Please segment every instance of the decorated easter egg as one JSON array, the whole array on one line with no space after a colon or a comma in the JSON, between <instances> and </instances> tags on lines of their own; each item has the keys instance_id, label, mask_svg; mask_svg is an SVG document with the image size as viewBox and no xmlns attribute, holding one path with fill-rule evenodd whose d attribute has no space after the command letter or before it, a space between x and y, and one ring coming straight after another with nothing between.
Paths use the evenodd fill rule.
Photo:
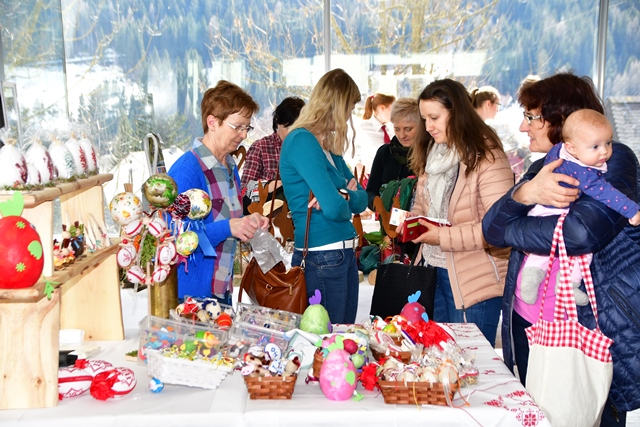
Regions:
<instances>
[{"instance_id":1,"label":"decorated easter egg","mask_svg":"<svg viewBox=\"0 0 640 427\"><path fill-rule=\"evenodd\" d=\"M76 168L74 159L70 151L64 144L59 141L54 141L49 148L49 152L55 168L57 172L57 178L62 179L71 179L76 173Z\"/></svg>"},{"instance_id":2,"label":"decorated easter egg","mask_svg":"<svg viewBox=\"0 0 640 427\"><path fill-rule=\"evenodd\" d=\"M87 163L87 171L91 173L96 172L98 169L96 149L89 139L84 135L79 141L80 145L84 151Z\"/></svg>"},{"instance_id":3,"label":"decorated easter egg","mask_svg":"<svg viewBox=\"0 0 640 427\"><path fill-rule=\"evenodd\" d=\"M144 182L142 189L143 193L151 205L160 208L165 208L171 205L175 200L178 194L177 184L172 177L167 174L162 173L152 175Z\"/></svg>"},{"instance_id":4,"label":"decorated easter egg","mask_svg":"<svg viewBox=\"0 0 640 427\"><path fill-rule=\"evenodd\" d=\"M222 328L226 328L231 326L232 324L232 316L225 312L222 312L216 320L216 324Z\"/></svg>"},{"instance_id":5,"label":"decorated easter egg","mask_svg":"<svg viewBox=\"0 0 640 427\"><path fill-rule=\"evenodd\" d=\"M77 139L73 136L64 144L73 158L75 169L75 174L79 176L81 175L85 175L88 169L86 157L84 150Z\"/></svg>"},{"instance_id":6,"label":"decorated easter egg","mask_svg":"<svg viewBox=\"0 0 640 427\"><path fill-rule=\"evenodd\" d=\"M46 184L52 181L55 177L55 169L50 155L46 148L38 141L34 141L26 151L25 156L27 163L32 165L37 169L40 174L40 184Z\"/></svg>"},{"instance_id":7,"label":"decorated easter egg","mask_svg":"<svg viewBox=\"0 0 640 427\"><path fill-rule=\"evenodd\" d=\"M408 302L403 308L400 314L403 317L410 323L416 323L420 321L422 317L425 312L425 308L419 301L422 292L418 290L413 294L408 297Z\"/></svg>"},{"instance_id":8,"label":"decorated easter egg","mask_svg":"<svg viewBox=\"0 0 640 427\"><path fill-rule=\"evenodd\" d=\"M346 351L339 349L333 349L327 356L322 364L320 372L320 387L324 395L330 400L338 401L350 399L357 385L357 376L355 367L350 359L350 355Z\"/></svg>"},{"instance_id":9,"label":"decorated easter egg","mask_svg":"<svg viewBox=\"0 0 640 427\"><path fill-rule=\"evenodd\" d=\"M135 219L128 224L123 227L125 234L132 237L137 235L142 231L143 227L143 223L139 219Z\"/></svg>"},{"instance_id":10,"label":"decorated easter egg","mask_svg":"<svg viewBox=\"0 0 640 427\"><path fill-rule=\"evenodd\" d=\"M214 320L218 319L222 312L221 306L219 304L215 299L207 299L203 305L204 310L206 311L210 318Z\"/></svg>"},{"instance_id":11,"label":"decorated easter egg","mask_svg":"<svg viewBox=\"0 0 640 427\"><path fill-rule=\"evenodd\" d=\"M89 390L94 377L94 375L82 368L71 366L58 369L58 390L60 398L65 398L74 397L82 394Z\"/></svg>"},{"instance_id":12,"label":"decorated easter egg","mask_svg":"<svg viewBox=\"0 0 640 427\"><path fill-rule=\"evenodd\" d=\"M177 236L175 243L177 252L181 255L188 256L195 251L198 246L199 241L198 236L195 232L191 231L187 231Z\"/></svg>"},{"instance_id":13,"label":"decorated easter egg","mask_svg":"<svg viewBox=\"0 0 640 427\"><path fill-rule=\"evenodd\" d=\"M127 268L132 265L136 258L137 253L135 247L132 245L124 245L119 248L117 255L117 261L118 265L122 268Z\"/></svg>"},{"instance_id":14,"label":"decorated easter egg","mask_svg":"<svg viewBox=\"0 0 640 427\"><path fill-rule=\"evenodd\" d=\"M155 237L158 237L164 234L167 229L167 224L161 217L157 217L148 223L147 228L149 233Z\"/></svg>"},{"instance_id":15,"label":"decorated easter egg","mask_svg":"<svg viewBox=\"0 0 640 427\"><path fill-rule=\"evenodd\" d=\"M154 270L152 274L152 280L156 283L161 283L165 281L168 276L169 272L169 267L165 266L159 266L154 269Z\"/></svg>"},{"instance_id":16,"label":"decorated easter egg","mask_svg":"<svg viewBox=\"0 0 640 427\"><path fill-rule=\"evenodd\" d=\"M40 279L44 266L44 254L40 237L30 222L20 216L25 202L21 192L15 192L12 198L0 204L0 213L3 217L0 220L0 264L0 288L23 288L32 286Z\"/></svg>"},{"instance_id":17,"label":"decorated easter egg","mask_svg":"<svg viewBox=\"0 0 640 427\"><path fill-rule=\"evenodd\" d=\"M93 376L105 371L113 368L113 365L109 362L102 360L79 359L75 362L74 367L81 368Z\"/></svg>"},{"instance_id":18,"label":"decorated easter egg","mask_svg":"<svg viewBox=\"0 0 640 427\"><path fill-rule=\"evenodd\" d=\"M135 284L143 282L146 276L146 275L140 266L134 265L127 271L127 279L130 283Z\"/></svg>"},{"instance_id":19,"label":"decorated easter egg","mask_svg":"<svg viewBox=\"0 0 640 427\"><path fill-rule=\"evenodd\" d=\"M7 144L0 148L0 169L3 173L0 173L0 187L7 187L11 188L23 186L27 181L28 176L27 163L23 155L20 150L11 144Z\"/></svg>"},{"instance_id":20,"label":"decorated easter egg","mask_svg":"<svg viewBox=\"0 0 640 427\"><path fill-rule=\"evenodd\" d=\"M325 307L320 304L321 296L321 292L316 288L314 295L309 300L310 305L308 306L303 314L300 324L300 329L304 331L320 335L329 333L330 320L329 315Z\"/></svg>"},{"instance_id":21,"label":"decorated easter egg","mask_svg":"<svg viewBox=\"0 0 640 427\"><path fill-rule=\"evenodd\" d=\"M141 219L142 211L142 205L140 199L135 194L128 192L123 192L116 195L109 204L109 210L114 221L120 225L123 226L127 225L135 220Z\"/></svg>"},{"instance_id":22,"label":"decorated easter egg","mask_svg":"<svg viewBox=\"0 0 640 427\"><path fill-rule=\"evenodd\" d=\"M191 208L191 204L188 194L182 193L177 195L172 205L168 209L171 213L172 217L178 220L182 220L187 218Z\"/></svg>"},{"instance_id":23,"label":"decorated easter egg","mask_svg":"<svg viewBox=\"0 0 640 427\"><path fill-rule=\"evenodd\" d=\"M196 220L205 218L209 213L211 209L211 200L209 196L205 191L198 189L190 189L184 193L189 197L190 203L190 210L188 216L191 220Z\"/></svg>"},{"instance_id":24,"label":"decorated easter egg","mask_svg":"<svg viewBox=\"0 0 640 427\"><path fill-rule=\"evenodd\" d=\"M164 388L164 383L158 379L156 378L151 378L149 382L149 387L150 391L154 393L158 393L162 391Z\"/></svg>"},{"instance_id":25,"label":"decorated easter egg","mask_svg":"<svg viewBox=\"0 0 640 427\"><path fill-rule=\"evenodd\" d=\"M175 244L172 240L159 246L157 251L156 258L157 262L162 265L167 265L171 263L174 259L177 252Z\"/></svg>"},{"instance_id":26,"label":"decorated easter egg","mask_svg":"<svg viewBox=\"0 0 640 427\"><path fill-rule=\"evenodd\" d=\"M102 372L96 375L93 380L90 387L90 392L93 397L99 400L106 400L110 398L118 398L130 393L135 387L137 383L134 372L130 369L121 367Z\"/></svg>"}]
</instances>

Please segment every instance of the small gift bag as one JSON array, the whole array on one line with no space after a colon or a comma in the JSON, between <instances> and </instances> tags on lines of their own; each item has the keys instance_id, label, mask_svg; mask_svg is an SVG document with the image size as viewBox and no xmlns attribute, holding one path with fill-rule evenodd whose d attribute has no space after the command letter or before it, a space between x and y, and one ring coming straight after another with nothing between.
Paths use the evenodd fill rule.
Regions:
<instances>
[{"instance_id":1,"label":"small gift bag","mask_svg":"<svg viewBox=\"0 0 640 427\"><path fill-rule=\"evenodd\" d=\"M527 390L547 416L552 425L583 427L599 425L604 405L608 395L612 379L613 365L609 348L613 342L601 332L598 326L597 306L592 278L585 255L578 257L586 289L596 323L596 328L592 331L578 322L575 298L570 280L570 273L573 257L568 257L562 233L562 227L566 214L559 218L555 231L544 288L539 320L525 331L529 342L530 352L526 383ZM559 251L561 278L556 297L553 322L543 320L544 298L547 291L551 269L557 246Z\"/></svg>"}]
</instances>

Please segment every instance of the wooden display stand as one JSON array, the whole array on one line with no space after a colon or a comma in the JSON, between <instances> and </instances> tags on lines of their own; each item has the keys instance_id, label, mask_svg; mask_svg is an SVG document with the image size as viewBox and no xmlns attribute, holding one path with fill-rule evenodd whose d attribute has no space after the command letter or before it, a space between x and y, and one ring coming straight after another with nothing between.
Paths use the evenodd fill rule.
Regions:
<instances>
[{"instance_id":1,"label":"wooden display stand","mask_svg":"<svg viewBox=\"0 0 640 427\"><path fill-rule=\"evenodd\" d=\"M112 179L112 174L102 174L38 191L24 192L25 209L22 216L34 225L40 236L45 256L44 276L57 287L50 300L44 295L45 279L30 288L16 289L0 289L0 356L0 376L2 383L0 390L0 409L48 407L56 406L58 401L57 373L58 369L59 329L83 329L87 340L123 340L124 332L116 256L117 243L93 253L87 253L61 271L53 271L53 204L55 199L60 198L62 217L88 222L91 214L100 224L104 224L102 184ZM1 202L11 195L0 195Z\"/></svg>"}]
</instances>

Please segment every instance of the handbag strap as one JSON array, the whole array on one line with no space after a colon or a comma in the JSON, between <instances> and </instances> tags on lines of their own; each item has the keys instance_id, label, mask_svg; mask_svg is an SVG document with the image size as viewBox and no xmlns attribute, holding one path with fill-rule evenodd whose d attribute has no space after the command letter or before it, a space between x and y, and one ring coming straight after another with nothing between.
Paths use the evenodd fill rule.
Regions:
<instances>
[{"instance_id":1,"label":"handbag strap","mask_svg":"<svg viewBox=\"0 0 640 427\"><path fill-rule=\"evenodd\" d=\"M305 261L308 251L308 241L310 224L312 207L308 205L313 200L314 196L312 191L310 189L309 194L307 213L305 231L304 245L301 264L300 266L303 270L305 267Z\"/></svg>"},{"instance_id":2,"label":"handbag strap","mask_svg":"<svg viewBox=\"0 0 640 427\"><path fill-rule=\"evenodd\" d=\"M559 218L554 231L547 272L545 278L544 286L541 303L539 319L543 319L545 301L552 268L556 255L558 249L560 265L560 282L558 288L554 310L554 321L561 321L565 320L565 313L569 320L578 321L577 309L574 292L572 287L570 274L573 261L577 259L580 267L587 292L596 323L596 329L599 329L598 322L597 305L592 277L589 267L588 257L586 255L576 256L568 256L563 235L563 225L568 213L564 213Z\"/></svg>"}]
</instances>

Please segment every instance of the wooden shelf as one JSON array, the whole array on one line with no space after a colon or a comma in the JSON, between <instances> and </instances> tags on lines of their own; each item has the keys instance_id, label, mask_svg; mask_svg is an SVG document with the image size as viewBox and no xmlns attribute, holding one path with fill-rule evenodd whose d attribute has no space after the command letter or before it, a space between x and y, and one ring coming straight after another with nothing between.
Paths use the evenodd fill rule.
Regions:
<instances>
[{"instance_id":1,"label":"wooden shelf","mask_svg":"<svg viewBox=\"0 0 640 427\"><path fill-rule=\"evenodd\" d=\"M44 289L47 281L56 283L52 285L56 288L69 281L79 275L85 274L91 269L102 263L111 255L116 253L118 248L118 241L115 241L111 246L93 253L85 254L79 259L62 270L56 272L50 277L46 281L42 280L32 287L17 289L0 289L0 303L35 302L44 297Z\"/></svg>"},{"instance_id":2,"label":"wooden shelf","mask_svg":"<svg viewBox=\"0 0 640 427\"><path fill-rule=\"evenodd\" d=\"M36 207L44 202L51 201L64 195L78 191L82 191L105 183L109 181L113 178L113 174L100 174L70 182L57 184L55 187L47 187L41 190L31 191L22 191L24 199L24 209L30 209ZM13 191L2 191L0 194L0 202L11 198Z\"/></svg>"}]
</instances>

